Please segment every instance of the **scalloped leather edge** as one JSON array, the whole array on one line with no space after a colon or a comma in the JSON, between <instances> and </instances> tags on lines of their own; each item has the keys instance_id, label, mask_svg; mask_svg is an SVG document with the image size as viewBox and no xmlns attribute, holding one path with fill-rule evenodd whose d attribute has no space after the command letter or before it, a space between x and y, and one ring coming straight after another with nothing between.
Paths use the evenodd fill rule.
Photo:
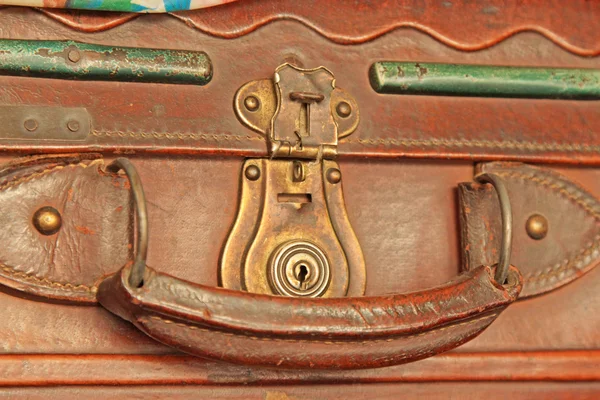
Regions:
<instances>
[{"instance_id":1,"label":"scalloped leather edge","mask_svg":"<svg viewBox=\"0 0 600 400\"><path fill-rule=\"evenodd\" d=\"M168 14L201 32L220 38L231 39L239 38L277 21L294 21L302 24L327 39L338 44L354 45L368 42L396 30L403 29L412 29L426 34L447 46L461 51L470 52L478 51L490 48L520 33L533 32L541 35L563 49L573 54L584 57L591 57L600 55L600 46L592 46L588 47L577 45L567 39L568 36L575 37L574 33L570 35L560 34L540 24L523 23L510 26L498 33L492 33L482 40L470 42L454 38L427 24L421 23L415 19L407 16L399 16L397 21L388 22L385 26L376 25L366 33L353 33L347 27L337 29L341 32L334 32L329 25L334 23L314 23L302 16L292 12L278 11L272 12L266 16L259 16L251 22L247 22L240 19L226 27L211 26L211 23L197 20L193 18L203 12L211 12L211 8ZM114 13L114 15L95 11L87 12L76 10L38 9L37 10L50 18L78 31L92 33L112 29L134 19L145 16L142 14ZM246 6L241 3L226 4L215 8ZM477 31L478 27L473 25L472 30ZM237 20L232 12L232 20Z\"/></svg>"}]
</instances>

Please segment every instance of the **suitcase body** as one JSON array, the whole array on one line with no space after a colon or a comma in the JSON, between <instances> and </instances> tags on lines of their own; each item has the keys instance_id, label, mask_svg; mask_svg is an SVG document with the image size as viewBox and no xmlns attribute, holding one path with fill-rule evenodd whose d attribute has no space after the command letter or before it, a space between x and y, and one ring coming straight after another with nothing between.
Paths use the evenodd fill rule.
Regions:
<instances>
[{"instance_id":1,"label":"suitcase body","mask_svg":"<svg viewBox=\"0 0 600 400\"><path fill-rule=\"evenodd\" d=\"M575 77L571 96L481 94L473 96L444 92L393 94L408 87L386 89L385 83L407 78L395 62L412 63L416 83L439 77L436 65L517 66L593 71L598 65L597 5L587 2L513 4L509 2L383 2L378 3L245 1L182 13L153 15L115 14L8 7L0 9L2 39L72 41L104 46L196 51L194 62L178 65L181 82L162 82L151 73L162 58L145 59L135 79L89 78L70 80L15 71L0 75L0 112L6 128L0 140L2 150L4 229L0 355L4 397L192 397L280 399L433 397L593 398L599 394L600 329L597 258L600 181L598 158L600 112L587 89L599 83ZM341 328L336 357L295 337L303 333L302 320L272 310L268 301L255 308L255 325L273 323L272 330L296 332L287 346L206 336L191 344L191 337L144 328L163 338L155 341L113 309L118 289L99 299L110 311L96 303L101 281L134 259L140 218L124 219L119 212L135 214L129 180L87 167L125 157L134 165L144 186L149 231L147 263L153 270L201 285L285 296L298 288L286 285L285 266L278 285L277 257L288 250L272 245L268 259L259 244L282 236L299 237L314 259L302 276L315 291L296 300L311 304L310 296L387 298L443 285L458 276L498 262L505 230L494 188L476 179L484 174L503 176L512 206L512 263L523 277L519 296L482 332L422 339L410 357L426 359L405 364L368 353L361 368L351 369L363 353L346 357ZM28 242L17 221L54 201L57 190L64 208L73 197L76 218L63 217L61 242L48 230L42 241ZM452 323L438 318L461 294L441 292L424 303L441 330ZM74 68L93 52L69 43L60 53L64 64ZM294 368L313 350L326 368ZM324 99L342 99L330 111L310 87L326 87ZM282 202L308 212L299 219L278 211ZM220 353L209 359L186 354L194 346ZM289 89L297 95L274 97L255 87ZM313 187L298 193L278 177L290 173L290 181ZM73 169L71 193L56 177ZM309 246L332 240L326 258ZM268 359L271 350L285 365L252 365ZM243 312L217 322L229 326L244 320ZM360 314L366 327L383 316ZM240 260L256 254L258 260L240 268ZM466 303L485 289L481 286L465 295ZM336 250L346 269L331 261ZM318 141L315 155L309 155L312 137ZM303 151L290 145L297 134ZM134 62L131 54L114 62ZM179 299L186 288L171 291ZM392 317L410 321L409 313ZM37 52L49 45L36 43Z\"/></svg>"}]
</instances>

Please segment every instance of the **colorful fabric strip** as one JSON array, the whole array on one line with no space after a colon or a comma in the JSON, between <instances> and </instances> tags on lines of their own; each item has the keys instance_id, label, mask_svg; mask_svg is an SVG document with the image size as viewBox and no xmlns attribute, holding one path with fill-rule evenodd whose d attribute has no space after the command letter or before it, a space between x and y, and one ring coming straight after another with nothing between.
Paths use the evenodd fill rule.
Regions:
<instances>
[{"instance_id":1,"label":"colorful fabric strip","mask_svg":"<svg viewBox=\"0 0 600 400\"><path fill-rule=\"evenodd\" d=\"M149 13L159 13L181 11L210 7L227 3L238 0L0 0L0 5L25 6L33 7L90 10L117 11L122 12Z\"/></svg>"}]
</instances>

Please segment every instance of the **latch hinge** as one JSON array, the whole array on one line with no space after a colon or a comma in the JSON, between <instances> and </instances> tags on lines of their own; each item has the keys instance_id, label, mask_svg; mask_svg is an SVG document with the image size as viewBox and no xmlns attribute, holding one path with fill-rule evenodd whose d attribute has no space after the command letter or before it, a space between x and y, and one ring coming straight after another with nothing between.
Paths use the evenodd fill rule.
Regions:
<instances>
[{"instance_id":1,"label":"latch hinge","mask_svg":"<svg viewBox=\"0 0 600 400\"><path fill-rule=\"evenodd\" d=\"M360 246L350 224L344 204L339 166L333 159L337 154L338 139L350 134L356 129L359 120L358 107L351 95L336 86L333 74L327 68L301 69L285 63L276 69L274 79L251 81L240 88L235 96L234 105L237 116L243 124L264 135L267 142L270 158L246 159L241 176L240 204L237 217L224 248L219 272L221 285L227 288L267 294L308 297L330 297L359 296L363 294L366 282L364 261Z\"/></svg>"},{"instance_id":2,"label":"latch hinge","mask_svg":"<svg viewBox=\"0 0 600 400\"><path fill-rule=\"evenodd\" d=\"M355 99L342 89L336 87L334 74L325 67L320 67L313 69L301 69L289 64L284 64L276 69L273 79L252 81L239 88L234 100L236 114L243 124L266 136L270 158L325 159L333 159L337 154L338 140L351 134L358 126L359 112Z\"/></svg>"}]
</instances>

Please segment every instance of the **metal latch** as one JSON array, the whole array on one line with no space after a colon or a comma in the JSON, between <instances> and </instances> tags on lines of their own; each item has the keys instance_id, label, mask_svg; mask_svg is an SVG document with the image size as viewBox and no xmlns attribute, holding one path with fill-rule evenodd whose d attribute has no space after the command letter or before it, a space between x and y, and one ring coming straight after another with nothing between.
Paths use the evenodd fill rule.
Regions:
<instances>
[{"instance_id":1,"label":"metal latch","mask_svg":"<svg viewBox=\"0 0 600 400\"><path fill-rule=\"evenodd\" d=\"M342 192L342 175L338 164L332 160L336 157L338 140L352 133L357 127L359 120L358 107L353 97L335 85L334 75L327 68L301 69L285 63L276 69L273 79L251 81L241 87L235 95L234 106L237 116L244 125L264 135L268 146L270 158L247 159L242 169L239 211L221 256L220 275L221 285L227 288L267 294L310 297L330 297L359 296L364 294L366 280L364 258L346 212Z\"/></svg>"}]
</instances>

